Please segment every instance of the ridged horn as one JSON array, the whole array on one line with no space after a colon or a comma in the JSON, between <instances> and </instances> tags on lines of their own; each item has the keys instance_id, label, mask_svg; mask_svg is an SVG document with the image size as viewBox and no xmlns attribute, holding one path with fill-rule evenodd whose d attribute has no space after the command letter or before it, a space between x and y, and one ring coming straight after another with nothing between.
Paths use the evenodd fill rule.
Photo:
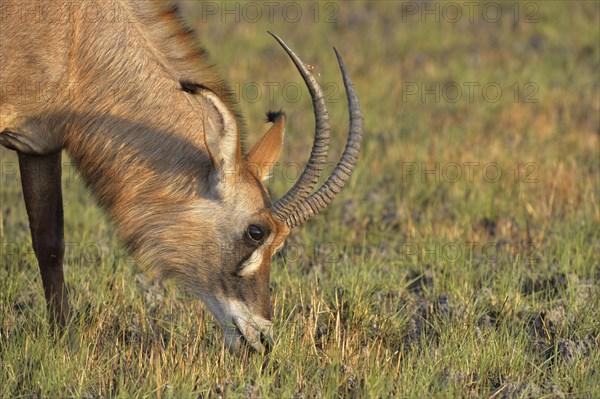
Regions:
<instances>
[{"instance_id":1,"label":"ridged horn","mask_svg":"<svg viewBox=\"0 0 600 399\"><path fill-rule=\"evenodd\" d=\"M330 129L329 116L325 104L325 96L320 86L312 74L296 54L276 35L271 32L267 32L274 37L286 52L293 62L301 75L309 91L312 101L315 119L315 129L314 140L310 156L307 165L295 184L291 189L272 205L271 209L276 218L284 222L294 210L303 202L308 198L318 180L327 160L327 156L329 147Z\"/></svg>"},{"instance_id":2,"label":"ridged horn","mask_svg":"<svg viewBox=\"0 0 600 399\"><path fill-rule=\"evenodd\" d=\"M349 109L349 132L347 142L343 153L340 160L329 178L316 192L309 196L307 200L299 204L297 208L290 214L286 220L287 225L291 228L305 222L312 216L317 214L327 207L327 206L341 190L348 180L357 162L362 142L364 120L362 114L356 93L344 63L338 51L334 48L343 78Z\"/></svg>"}]
</instances>

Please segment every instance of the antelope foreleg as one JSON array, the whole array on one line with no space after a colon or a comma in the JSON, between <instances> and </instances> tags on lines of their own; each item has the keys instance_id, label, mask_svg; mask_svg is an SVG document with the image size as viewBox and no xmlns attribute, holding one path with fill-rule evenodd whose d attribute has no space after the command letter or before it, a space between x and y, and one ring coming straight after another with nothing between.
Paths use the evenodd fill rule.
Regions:
<instances>
[{"instance_id":1,"label":"antelope foreleg","mask_svg":"<svg viewBox=\"0 0 600 399\"><path fill-rule=\"evenodd\" d=\"M68 320L69 308L67 290L64 282L63 269L64 241L62 192L61 187L61 153L57 152L49 155L38 156L19 153L19 163L22 180L22 187L31 231L33 246L39 265L51 324L63 328Z\"/></svg>"}]
</instances>

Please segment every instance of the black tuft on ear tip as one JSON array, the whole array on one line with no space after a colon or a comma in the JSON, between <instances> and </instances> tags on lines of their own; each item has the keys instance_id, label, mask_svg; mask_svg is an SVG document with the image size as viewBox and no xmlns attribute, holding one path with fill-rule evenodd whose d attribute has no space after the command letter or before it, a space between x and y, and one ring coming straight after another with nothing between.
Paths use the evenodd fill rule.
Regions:
<instances>
[{"instance_id":1,"label":"black tuft on ear tip","mask_svg":"<svg viewBox=\"0 0 600 399\"><path fill-rule=\"evenodd\" d=\"M280 117L285 116L285 112L284 112L281 110L277 111L267 111L266 116L266 122L273 123L275 123Z\"/></svg>"}]
</instances>

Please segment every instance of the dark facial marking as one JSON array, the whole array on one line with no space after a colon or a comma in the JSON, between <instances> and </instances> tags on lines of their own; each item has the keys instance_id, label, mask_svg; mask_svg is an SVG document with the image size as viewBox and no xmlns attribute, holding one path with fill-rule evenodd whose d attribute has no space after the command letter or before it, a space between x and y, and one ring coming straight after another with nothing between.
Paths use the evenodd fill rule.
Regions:
<instances>
[{"instance_id":1,"label":"dark facial marking","mask_svg":"<svg viewBox=\"0 0 600 399\"><path fill-rule=\"evenodd\" d=\"M197 94L201 89L204 90L211 90L207 88L207 87L201 84L194 82L186 80L180 80L179 82L182 90L188 93L193 94Z\"/></svg>"},{"instance_id":2,"label":"dark facial marking","mask_svg":"<svg viewBox=\"0 0 600 399\"><path fill-rule=\"evenodd\" d=\"M265 189L264 184L252 173L250 173L250 174L256 185L259 189L260 190L263 201L263 202L267 208L268 207L272 204L271 203L269 196Z\"/></svg>"},{"instance_id":3,"label":"dark facial marking","mask_svg":"<svg viewBox=\"0 0 600 399\"><path fill-rule=\"evenodd\" d=\"M250 252L250 253L242 258L237 264L235 269L234 276L238 277L242 277L238 275L242 270L244 267L245 262L251 257L253 252Z\"/></svg>"}]
</instances>

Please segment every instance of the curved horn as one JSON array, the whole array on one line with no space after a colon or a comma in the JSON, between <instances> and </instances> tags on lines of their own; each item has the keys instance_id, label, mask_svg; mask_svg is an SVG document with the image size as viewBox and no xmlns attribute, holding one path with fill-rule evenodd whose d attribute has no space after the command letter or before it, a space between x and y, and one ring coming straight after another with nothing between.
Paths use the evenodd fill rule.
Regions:
<instances>
[{"instance_id":1,"label":"curved horn","mask_svg":"<svg viewBox=\"0 0 600 399\"><path fill-rule=\"evenodd\" d=\"M334 48L342 74L349 107L350 124L348 137L345 149L340 160L328 180L314 193L304 202L300 203L298 207L290 214L286 220L287 225L291 228L303 223L311 217L324 209L340 191L348 180L356 164L361 147L364 121L356 93L344 63L338 51Z\"/></svg>"},{"instance_id":2,"label":"curved horn","mask_svg":"<svg viewBox=\"0 0 600 399\"><path fill-rule=\"evenodd\" d=\"M315 135L312 150L306 167L293 187L283 196L272 205L272 211L276 218L284 222L298 205L307 199L317 182L324 167L327 157L329 145L330 130L329 117L325 104L325 99L323 91L312 74L296 54L275 34L268 32L277 40L295 64L297 69L300 73L310 93L314 110L315 122Z\"/></svg>"}]
</instances>

